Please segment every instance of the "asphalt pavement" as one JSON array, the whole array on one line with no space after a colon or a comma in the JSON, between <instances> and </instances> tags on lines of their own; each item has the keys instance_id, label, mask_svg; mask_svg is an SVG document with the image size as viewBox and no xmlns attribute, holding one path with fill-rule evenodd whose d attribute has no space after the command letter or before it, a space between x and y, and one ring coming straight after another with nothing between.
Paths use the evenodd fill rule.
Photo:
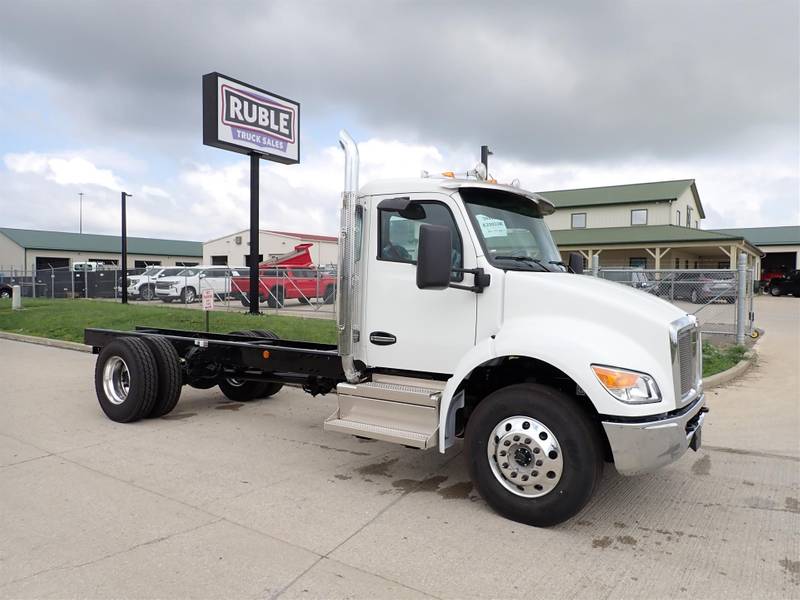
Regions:
<instances>
[{"instance_id":1,"label":"asphalt pavement","mask_svg":"<svg viewBox=\"0 0 800 600\"><path fill-rule=\"evenodd\" d=\"M494 515L471 487L461 453L424 452L322 432L322 420L334 410L335 397L312 397L288 388L272 399L244 404L227 401L217 389L203 391L186 388L177 409L165 418L123 425L105 419L93 393L93 355L0 339L0 598L86 597L317 598L493 597L498 598L800 598L800 461L799 430L800 299L757 298L758 326L768 331L759 345L760 361L744 378L711 392L701 451L646 477L622 478L609 465L595 499L575 519L551 529L536 529Z\"/></svg>"}]
</instances>

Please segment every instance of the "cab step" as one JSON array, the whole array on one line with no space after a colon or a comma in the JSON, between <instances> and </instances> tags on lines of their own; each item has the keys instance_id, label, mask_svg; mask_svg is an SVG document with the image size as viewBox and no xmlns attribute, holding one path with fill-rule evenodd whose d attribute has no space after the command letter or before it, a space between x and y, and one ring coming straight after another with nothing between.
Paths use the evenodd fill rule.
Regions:
<instances>
[{"instance_id":1,"label":"cab step","mask_svg":"<svg viewBox=\"0 0 800 600\"><path fill-rule=\"evenodd\" d=\"M424 449L436 446L438 437L439 403L445 382L395 376L375 375L372 381L358 384L341 383L337 386L338 408L324 423L324 431L334 431Z\"/></svg>"}]
</instances>

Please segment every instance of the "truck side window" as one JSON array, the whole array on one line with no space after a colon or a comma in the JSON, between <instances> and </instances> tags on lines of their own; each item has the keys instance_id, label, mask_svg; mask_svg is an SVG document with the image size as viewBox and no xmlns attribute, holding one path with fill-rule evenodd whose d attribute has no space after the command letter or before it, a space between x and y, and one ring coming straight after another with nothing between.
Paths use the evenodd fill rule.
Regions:
<instances>
[{"instance_id":1,"label":"truck side window","mask_svg":"<svg viewBox=\"0 0 800 600\"><path fill-rule=\"evenodd\" d=\"M451 265L455 268L463 268L463 248L460 233L451 212L446 205L436 202L414 202L424 209L424 217L411 219L401 216L397 210L380 210L379 221L378 250L378 260L415 264L417 259L420 225L425 224L433 224L448 227L452 234ZM451 276L451 281L459 281L463 280L463 274L453 272Z\"/></svg>"}]
</instances>

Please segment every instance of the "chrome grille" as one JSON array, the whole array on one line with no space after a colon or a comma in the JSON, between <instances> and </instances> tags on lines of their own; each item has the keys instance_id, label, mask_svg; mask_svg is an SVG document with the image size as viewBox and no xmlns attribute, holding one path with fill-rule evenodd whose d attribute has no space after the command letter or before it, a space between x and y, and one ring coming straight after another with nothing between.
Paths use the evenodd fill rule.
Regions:
<instances>
[{"instance_id":1,"label":"chrome grille","mask_svg":"<svg viewBox=\"0 0 800 600\"><path fill-rule=\"evenodd\" d=\"M697 378L696 367L697 363L696 350L696 328L686 328L678 333L678 357L680 389L681 399L694 388Z\"/></svg>"},{"instance_id":2,"label":"chrome grille","mask_svg":"<svg viewBox=\"0 0 800 600\"><path fill-rule=\"evenodd\" d=\"M156 288L159 289L169 289L172 284L168 282L157 282L156 284Z\"/></svg>"}]
</instances>

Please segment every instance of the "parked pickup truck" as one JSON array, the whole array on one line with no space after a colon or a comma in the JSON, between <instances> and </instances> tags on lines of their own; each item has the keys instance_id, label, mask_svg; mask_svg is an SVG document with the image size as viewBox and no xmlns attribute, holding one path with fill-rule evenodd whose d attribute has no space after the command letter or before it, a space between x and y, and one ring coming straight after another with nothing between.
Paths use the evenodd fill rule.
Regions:
<instances>
[{"instance_id":1,"label":"parked pickup truck","mask_svg":"<svg viewBox=\"0 0 800 600\"><path fill-rule=\"evenodd\" d=\"M334 393L338 404L324 423L325 431L396 443L406 447L463 453L473 484L490 506L510 519L537 526L553 525L576 515L594 494L606 462L625 476L650 472L679 459L689 448L698 449L706 410L702 380L701 335L695 317L658 297L582 274L582 258L573 253L566 269L543 217L555 211L548 199L516 186L488 182L483 164L463 178L437 177L375 181L358 188L358 146L344 131L339 138L346 155L337 277L337 345L281 339L265 329L224 334L151 328L122 331L86 329L85 341L98 356L94 383L100 406L110 419L124 423L172 411L184 383L205 389L216 385L228 398L243 401L272 396L284 385L295 385L312 395Z\"/></svg>"},{"instance_id":2,"label":"parked pickup truck","mask_svg":"<svg viewBox=\"0 0 800 600\"><path fill-rule=\"evenodd\" d=\"M293 251L269 261L262 262L259 266L259 298L261 303L266 302L269 307L283 307L286 300L296 299L302 304L308 304L314 299L318 298L328 305L334 302L336 290L336 277L314 266L310 254L312 244L304 243L296 245ZM245 306L249 306L249 293L250 287L249 276L234 277L233 289L239 293L241 302Z\"/></svg>"},{"instance_id":3,"label":"parked pickup truck","mask_svg":"<svg viewBox=\"0 0 800 600\"><path fill-rule=\"evenodd\" d=\"M225 299L234 294L232 284L233 278L239 276L248 270L241 268L231 268L222 266L199 266L183 269L174 276L160 278L155 285L155 291L158 298L167 303L177 300L188 304L194 302L202 293L206 289L212 289L217 299Z\"/></svg>"},{"instance_id":4,"label":"parked pickup truck","mask_svg":"<svg viewBox=\"0 0 800 600\"><path fill-rule=\"evenodd\" d=\"M138 275L130 275L127 280L128 286L127 290L129 297L148 301L156 298L156 285L158 281L165 277L173 277L184 271L187 267L148 267L145 271Z\"/></svg>"}]
</instances>

